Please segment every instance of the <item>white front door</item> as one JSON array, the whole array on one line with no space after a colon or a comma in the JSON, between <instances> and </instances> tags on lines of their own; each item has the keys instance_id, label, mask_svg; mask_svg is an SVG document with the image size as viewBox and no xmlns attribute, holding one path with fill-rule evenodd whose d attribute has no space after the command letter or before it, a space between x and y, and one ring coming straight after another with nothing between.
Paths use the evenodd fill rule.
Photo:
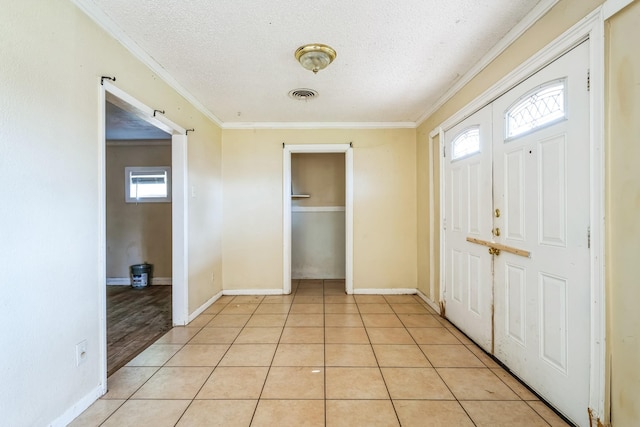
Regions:
<instances>
[{"instance_id":1,"label":"white front door","mask_svg":"<svg viewBox=\"0 0 640 427\"><path fill-rule=\"evenodd\" d=\"M484 108L445 133L444 184L444 296L446 317L477 343L505 364L510 370L567 417L580 425L588 425L590 341L590 260L589 252L590 184L588 62L589 44L584 42ZM502 249L491 256L485 244ZM469 238L482 244L469 243Z\"/></svg>"},{"instance_id":2,"label":"white front door","mask_svg":"<svg viewBox=\"0 0 640 427\"><path fill-rule=\"evenodd\" d=\"M491 258L486 248L468 242L465 238L470 237L490 240L492 225L491 209L492 161L492 119L490 104L471 116L445 133L444 183L445 187L445 296L446 316L460 329L487 351L492 352L492 285Z\"/></svg>"},{"instance_id":3,"label":"white front door","mask_svg":"<svg viewBox=\"0 0 640 427\"><path fill-rule=\"evenodd\" d=\"M570 419L581 425L588 425L587 410L589 401L590 307L589 207L590 203L589 143L588 42L584 42L498 99L494 103L494 209L500 209L500 217L494 216L494 227L500 228L500 236L493 237L496 242L530 252L530 258L503 251L494 257L495 349L494 355L513 372Z\"/></svg>"}]
</instances>

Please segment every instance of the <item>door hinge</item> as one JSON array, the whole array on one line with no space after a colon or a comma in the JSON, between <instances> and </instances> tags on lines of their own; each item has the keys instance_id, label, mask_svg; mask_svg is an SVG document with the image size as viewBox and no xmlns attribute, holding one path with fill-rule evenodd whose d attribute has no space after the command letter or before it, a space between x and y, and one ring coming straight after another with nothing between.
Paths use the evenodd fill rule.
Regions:
<instances>
[{"instance_id":1,"label":"door hinge","mask_svg":"<svg viewBox=\"0 0 640 427\"><path fill-rule=\"evenodd\" d=\"M590 69L588 69L587 72L587 90L589 93L590 89Z\"/></svg>"},{"instance_id":2,"label":"door hinge","mask_svg":"<svg viewBox=\"0 0 640 427\"><path fill-rule=\"evenodd\" d=\"M446 157L446 145L444 145L443 148L443 157L447 158Z\"/></svg>"},{"instance_id":3,"label":"door hinge","mask_svg":"<svg viewBox=\"0 0 640 427\"><path fill-rule=\"evenodd\" d=\"M591 235L590 228L589 226L587 231L588 245L588 249L590 249L591 241Z\"/></svg>"}]
</instances>

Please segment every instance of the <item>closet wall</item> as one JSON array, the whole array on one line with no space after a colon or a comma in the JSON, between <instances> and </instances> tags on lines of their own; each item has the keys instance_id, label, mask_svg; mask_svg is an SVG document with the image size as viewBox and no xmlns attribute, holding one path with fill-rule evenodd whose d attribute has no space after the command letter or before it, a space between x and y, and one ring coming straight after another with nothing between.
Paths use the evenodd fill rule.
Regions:
<instances>
[{"instance_id":1,"label":"closet wall","mask_svg":"<svg viewBox=\"0 0 640 427\"><path fill-rule=\"evenodd\" d=\"M292 279L345 279L345 158L343 153L292 153L292 187L294 196L292 200ZM294 197L297 195L307 195L310 197Z\"/></svg>"}]
</instances>

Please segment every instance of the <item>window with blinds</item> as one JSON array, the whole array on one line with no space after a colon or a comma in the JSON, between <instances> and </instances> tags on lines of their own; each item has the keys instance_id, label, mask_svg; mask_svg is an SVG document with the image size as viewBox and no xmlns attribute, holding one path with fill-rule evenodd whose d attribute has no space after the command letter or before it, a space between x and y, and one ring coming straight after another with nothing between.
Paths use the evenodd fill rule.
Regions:
<instances>
[{"instance_id":1,"label":"window with blinds","mask_svg":"<svg viewBox=\"0 0 640 427\"><path fill-rule=\"evenodd\" d=\"M171 202L171 167L125 167L125 198L127 203Z\"/></svg>"}]
</instances>

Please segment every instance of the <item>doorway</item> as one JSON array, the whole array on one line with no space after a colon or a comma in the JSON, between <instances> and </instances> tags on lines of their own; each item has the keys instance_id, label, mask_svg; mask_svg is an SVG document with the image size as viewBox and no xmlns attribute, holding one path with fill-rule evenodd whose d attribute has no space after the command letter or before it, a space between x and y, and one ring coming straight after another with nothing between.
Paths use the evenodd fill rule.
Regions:
<instances>
[{"instance_id":1,"label":"doorway","mask_svg":"<svg viewBox=\"0 0 640 427\"><path fill-rule=\"evenodd\" d=\"M171 212L172 208L170 195L171 135L131 113L107 101L105 122L106 156L106 257L107 313L107 375L111 374L132 359L172 327L171 304ZM130 266L150 263L151 274L142 286L131 287Z\"/></svg>"},{"instance_id":2,"label":"doorway","mask_svg":"<svg viewBox=\"0 0 640 427\"><path fill-rule=\"evenodd\" d=\"M345 166L344 153L292 153L292 168L292 279L312 279L345 280Z\"/></svg>"},{"instance_id":3,"label":"doorway","mask_svg":"<svg viewBox=\"0 0 640 427\"><path fill-rule=\"evenodd\" d=\"M587 81L589 58L589 42L584 42L445 133L444 188L445 307L448 318L568 418L581 425L588 423L590 360L590 275L589 228L590 220L590 192L589 97Z\"/></svg>"},{"instance_id":4,"label":"doorway","mask_svg":"<svg viewBox=\"0 0 640 427\"><path fill-rule=\"evenodd\" d=\"M188 317L187 294L188 296L187 221L186 177L187 171L187 141L186 130L160 115L156 115L152 109L105 80L102 85L101 105L103 117L106 118L106 107L108 102L143 121L161 130L170 136L170 152L171 204L170 208L171 224L170 242L171 250L170 268L172 325L186 325ZM100 147L101 158L100 219L101 227L99 268L103 278L107 278L107 221L106 190L107 186L106 157L106 126L103 121L102 135ZM100 324L100 356L103 361L102 372L103 383L106 388L107 366L107 333L105 280L100 282L99 299L101 307Z\"/></svg>"},{"instance_id":5,"label":"doorway","mask_svg":"<svg viewBox=\"0 0 640 427\"><path fill-rule=\"evenodd\" d=\"M326 144L284 145L283 147L283 246L284 250L283 257L283 294L291 294L292 274L292 224L293 219L292 206L292 199L300 200L306 198L307 194L293 194L294 187L292 183L292 154L341 154L344 158L344 243L344 268L345 290L347 294L353 293L353 186L353 159L351 144ZM329 213L327 220L332 216L341 215L342 206L321 206L319 211L310 213ZM305 212L304 206L298 206L299 213ZM340 265L334 266L334 271L341 269ZM336 241L330 241L328 245L335 245Z\"/></svg>"}]
</instances>

